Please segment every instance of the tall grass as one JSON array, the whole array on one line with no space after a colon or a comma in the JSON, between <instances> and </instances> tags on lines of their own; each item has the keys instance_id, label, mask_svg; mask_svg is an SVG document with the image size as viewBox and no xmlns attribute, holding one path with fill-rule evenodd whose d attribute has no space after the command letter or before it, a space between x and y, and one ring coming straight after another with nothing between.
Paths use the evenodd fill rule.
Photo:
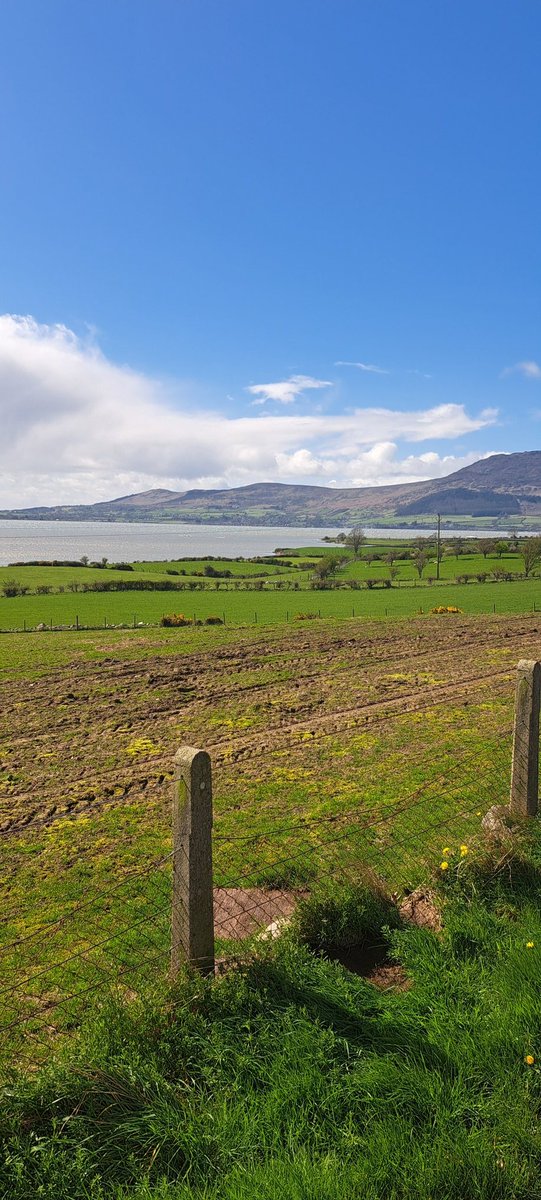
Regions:
<instances>
[{"instance_id":1,"label":"tall grass","mask_svg":"<svg viewBox=\"0 0 541 1200\"><path fill-rule=\"evenodd\" d=\"M4 1091L0 1129L3 1142L0 1194L14 1200L38 1196L58 1200L264 1200L431 1200L535 1200L541 1196L541 908L541 837L536 830L526 846L502 855L478 852L456 867L442 889L443 932L406 926L379 932L411 981L410 990L384 993L313 952L293 932L262 948L251 964L212 983L187 975L174 991L126 1002L105 999L82 1031L77 1049L33 1078L17 1079Z\"/></svg>"}]
</instances>

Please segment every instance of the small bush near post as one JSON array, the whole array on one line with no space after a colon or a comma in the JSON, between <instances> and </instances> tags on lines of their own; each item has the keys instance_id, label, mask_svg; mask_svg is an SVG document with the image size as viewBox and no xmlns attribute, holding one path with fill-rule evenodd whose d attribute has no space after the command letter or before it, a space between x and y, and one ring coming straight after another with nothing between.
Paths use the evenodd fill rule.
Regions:
<instances>
[{"instance_id":1,"label":"small bush near post","mask_svg":"<svg viewBox=\"0 0 541 1200\"><path fill-rule=\"evenodd\" d=\"M395 927L400 923L397 907L375 880L367 883L336 885L317 889L308 897L301 900L292 918L291 929L295 936L315 951L325 953L334 949L356 947L384 936L383 931L385 927Z\"/></svg>"}]
</instances>

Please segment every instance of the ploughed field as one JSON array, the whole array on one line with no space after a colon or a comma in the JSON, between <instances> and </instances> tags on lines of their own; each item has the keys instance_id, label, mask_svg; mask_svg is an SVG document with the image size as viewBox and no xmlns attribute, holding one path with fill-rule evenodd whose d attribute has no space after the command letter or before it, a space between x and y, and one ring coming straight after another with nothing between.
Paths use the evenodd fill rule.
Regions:
<instances>
[{"instance_id":1,"label":"ploughed field","mask_svg":"<svg viewBox=\"0 0 541 1200\"><path fill-rule=\"evenodd\" d=\"M344 781L361 795L374 771L384 777L389 754L402 750L401 777L407 778L411 761L424 759L427 741L442 741L435 729L445 729L450 748L478 736L482 728L510 718L516 660L541 654L541 617L531 614L518 617L429 616L406 622L314 622L302 628L254 630L159 630L76 635L42 634L39 642L11 637L1 685L0 750L0 827L5 839L67 819L73 822L127 805L140 810L144 820L168 807L167 781L176 747L183 742L208 749L214 762L217 826L229 829L261 817L262 808L284 815L299 809L298 795L292 805L287 773L305 796L308 809L328 808L331 793Z\"/></svg>"}]
</instances>

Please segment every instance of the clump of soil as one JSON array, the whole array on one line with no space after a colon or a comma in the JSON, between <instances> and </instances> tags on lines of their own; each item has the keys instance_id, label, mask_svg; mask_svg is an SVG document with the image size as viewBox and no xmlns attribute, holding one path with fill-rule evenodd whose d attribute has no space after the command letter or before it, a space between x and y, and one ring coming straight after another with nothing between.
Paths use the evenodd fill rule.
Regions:
<instances>
[{"instance_id":1,"label":"clump of soil","mask_svg":"<svg viewBox=\"0 0 541 1200\"><path fill-rule=\"evenodd\" d=\"M338 962L349 971L362 977L374 986L381 990L387 990L391 989L403 991L408 990L411 986L412 982L407 976L402 966L394 963L389 959L387 946L382 943L372 945L364 943L356 947L329 949L326 956L333 961Z\"/></svg>"},{"instance_id":2,"label":"clump of soil","mask_svg":"<svg viewBox=\"0 0 541 1200\"><path fill-rule=\"evenodd\" d=\"M440 911L436 904L435 893L428 889L419 887L404 898L399 907L400 916L404 921L422 928L427 928L439 933L442 928L442 920Z\"/></svg>"}]
</instances>

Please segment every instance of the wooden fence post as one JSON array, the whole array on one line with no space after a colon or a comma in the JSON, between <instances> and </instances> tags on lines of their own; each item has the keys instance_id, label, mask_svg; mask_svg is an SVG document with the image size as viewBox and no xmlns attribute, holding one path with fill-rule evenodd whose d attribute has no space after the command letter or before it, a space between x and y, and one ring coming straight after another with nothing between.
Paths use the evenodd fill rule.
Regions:
<instances>
[{"instance_id":1,"label":"wooden fence post","mask_svg":"<svg viewBox=\"0 0 541 1200\"><path fill-rule=\"evenodd\" d=\"M511 811L526 818L537 815L538 807L539 722L541 687L541 665L539 661L522 660L518 664L517 673L510 805Z\"/></svg>"},{"instance_id":2,"label":"wooden fence post","mask_svg":"<svg viewBox=\"0 0 541 1200\"><path fill-rule=\"evenodd\" d=\"M214 938L212 852L212 789L210 756L205 752L185 745L176 752L173 791L173 874L171 966L172 974L177 974L182 963L187 962L205 974L214 973Z\"/></svg>"}]
</instances>

